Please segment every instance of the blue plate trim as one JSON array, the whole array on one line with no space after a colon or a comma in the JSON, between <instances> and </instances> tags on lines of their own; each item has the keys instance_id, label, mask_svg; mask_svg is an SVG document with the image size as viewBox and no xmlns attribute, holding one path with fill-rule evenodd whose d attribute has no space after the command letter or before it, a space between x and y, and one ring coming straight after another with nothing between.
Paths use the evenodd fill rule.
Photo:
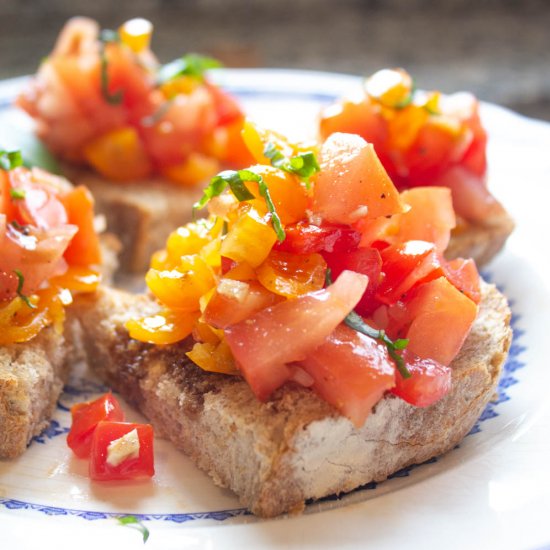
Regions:
<instances>
[{"instance_id":1,"label":"blue plate trim","mask_svg":"<svg viewBox=\"0 0 550 550\"><path fill-rule=\"evenodd\" d=\"M132 512L123 513L115 512L101 512L48 506L42 504L4 498L0 498L0 505L11 510L17 509L37 511L49 515L75 516L88 520L106 519L132 515L136 517L141 521L166 521L176 523L185 523L197 520L209 520L222 521L232 518L250 515L249 511L244 508L175 514L136 514ZM509 400L508 389L519 382L515 375L516 371L526 366L520 357L527 348L520 343L525 331L517 326L522 317L513 311L515 300L509 300L512 311L511 325L513 330L513 337L507 360L503 367L503 371L498 386L498 398L494 401L489 403L468 435L472 435L480 432L482 423L499 415L496 409L498 405ZM65 387L64 393L58 405L62 410L69 410L68 406L62 404L61 400L75 398L87 398L93 395L107 390L107 386L88 380L75 380ZM70 428L60 426L59 422L52 420L49 427L40 435L34 438L34 442L44 444L50 439L67 433ZM375 482L371 482L342 495L330 495L315 502L337 501L352 493L376 489L379 484ZM423 465L437 462L439 458L435 457L419 465L411 465L392 474L389 479L409 476L413 470ZM489 280L493 278L490 274L483 273L484 279Z\"/></svg>"},{"instance_id":2,"label":"blue plate trim","mask_svg":"<svg viewBox=\"0 0 550 550\"><path fill-rule=\"evenodd\" d=\"M191 521L208 519L212 520L221 521L236 517L252 515L247 509L241 508L215 511L174 514L145 514L131 513L109 512L91 511L69 508L55 507L12 499L0 498L0 505L10 510L30 510L40 512L50 516L75 516L92 521L102 519L118 518L131 515L142 521L150 521L155 520L168 521L181 524Z\"/></svg>"}]
</instances>

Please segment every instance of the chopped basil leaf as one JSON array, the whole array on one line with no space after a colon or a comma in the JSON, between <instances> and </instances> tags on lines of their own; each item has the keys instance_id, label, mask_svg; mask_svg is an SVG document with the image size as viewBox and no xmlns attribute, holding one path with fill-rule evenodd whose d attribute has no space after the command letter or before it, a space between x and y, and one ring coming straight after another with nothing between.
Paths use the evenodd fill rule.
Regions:
<instances>
[{"instance_id":1,"label":"chopped basil leaf","mask_svg":"<svg viewBox=\"0 0 550 550\"><path fill-rule=\"evenodd\" d=\"M166 64L159 69L157 76L157 83L161 85L182 76L190 76L202 81L204 78L204 73L209 69L222 67L222 65L219 61L213 58L191 53Z\"/></svg>"},{"instance_id":2,"label":"chopped basil leaf","mask_svg":"<svg viewBox=\"0 0 550 550\"><path fill-rule=\"evenodd\" d=\"M26 191L24 189L14 188L15 189L10 189L10 197L15 200L20 200L24 199L26 195Z\"/></svg>"},{"instance_id":3,"label":"chopped basil leaf","mask_svg":"<svg viewBox=\"0 0 550 550\"><path fill-rule=\"evenodd\" d=\"M22 299L29 308L34 309L36 308L36 306L30 302L29 298L25 295L22 292L22 291L24 284L24 277L20 270L16 269L14 272L18 279L18 285L16 291L17 295Z\"/></svg>"},{"instance_id":4,"label":"chopped basil leaf","mask_svg":"<svg viewBox=\"0 0 550 550\"><path fill-rule=\"evenodd\" d=\"M392 341L386 334L384 330L378 330L373 328L366 324L361 316L352 310L344 319L344 323L354 330L374 339L378 340L387 346L388 353L395 363L398 370L404 379L410 378L411 375L407 368L403 359L396 351L403 350L408 346L408 339L399 339ZM325 273L325 285L329 287L332 283L331 270L327 269Z\"/></svg>"},{"instance_id":5,"label":"chopped basil leaf","mask_svg":"<svg viewBox=\"0 0 550 550\"><path fill-rule=\"evenodd\" d=\"M146 528L140 520L131 514L126 516L118 517L117 520L119 524L125 526L129 526L135 528L142 533L143 543L146 543L149 537L150 533L147 527Z\"/></svg>"},{"instance_id":6,"label":"chopped basil leaf","mask_svg":"<svg viewBox=\"0 0 550 550\"><path fill-rule=\"evenodd\" d=\"M22 165L23 161L22 156L20 151L10 151L0 150L0 168L7 171L11 170Z\"/></svg>"},{"instance_id":7,"label":"chopped basil leaf","mask_svg":"<svg viewBox=\"0 0 550 550\"><path fill-rule=\"evenodd\" d=\"M403 378L410 378L411 375L407 368L403 359L396 351L405 349L409 341L405 339L399 339L394 342L386 335L385 330L378 330L374 329L364 322L361 316L354 311L353 311L348 314L344 321L349 327L365 335L378 340L386 345L386 347L390 356L394 361L398 370Z\"/></svg>"},{"instance_id":8,"label":"chopped basil leaf","mask_svg":"<svg viewBox=\"0 0 550 550\"><path fill-rule=\"evenodd\" d=\"M277 213L274 205L267 185L261 176L249 170L226 170L213 177L208 187L204 190L202 198L194 205L194 209L202 209L213 198L220 195L228 186L236 198L241 202L254 199L255 197L246 186L246 182L257 182L260 194L264 199L271 215L271 221L279 241L284 241L285 237L285 233L280 219Z\"/></svg>"},{"instance_id":9,"label":"chopped basil leaf","mask_svg":"<svg viewBox=\"0 0 550 550\"><path fill-rule=\"evenodd\" d=\"M298 176L305 182L309 189L310 180L311 176L320 171L320 167L313 152L305 152L289 158L284 156L276 147L273 143L268 142L264 150L264 154L271 162L272 166L294 174Z\"/></svg>"},{"instance_id":10,"label":"chopped basil leaf","mask_svg":"<svg viewBox=\"0 0 550 550\"><path fill-rule=\"evenodd\" d=\"M112 105L117 105L121 103L123 99L122 89L112 94L109 90L108 61L105 49L106 44L120 42L120 37L117 31L106 29L101 31L100 37L101 47L101 91L106 102Z\"/></svg>"}]
</instances>

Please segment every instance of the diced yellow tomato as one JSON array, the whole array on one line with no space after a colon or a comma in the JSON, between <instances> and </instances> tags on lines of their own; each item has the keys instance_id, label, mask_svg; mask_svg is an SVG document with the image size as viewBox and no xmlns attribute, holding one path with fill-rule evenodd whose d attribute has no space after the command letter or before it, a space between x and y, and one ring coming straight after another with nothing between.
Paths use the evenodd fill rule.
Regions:
<instances>
[{"instance_id":1,"label":"diced yellow tomato","mask_svg":"<svg viewBox=\"0 0 550 550\"><path fill-rule=\"evenodd\" d=\"M152 166L147 153L136 130L132 127L123 127L108 132L88 143L84 149L84 156L94 169L104 176L117 181L126 181L143 179L149 176L152 170Z\"/></svg>"},{"instance_id":2,"label":"diced yellow tomato","mask_svg":"<svg viewBox=\"0 0 550 550\"><path fill-rule=\"evenodd\" d=\"M252 280L257 279L256 271L250 265L245 262L241 262L236 264L235 266L225 273L224 277L230 279L238 280L243 281L248 281Z\"/></svg>"},{"instance_id":3,"label":"diced yellow tomato","mask_svg":"<svg viewBox=\"0 0 550 550\"><path fill-rule=\"evenodd\" d=\"M225 341L222 341L217 344L205 342L206 343L195 343L191 351L185 354L196 364L201 368L206 371L232 375L236 375L240 373L236 367L234 359L230 349Z\"/></svg>"},{"instance_id":4,"label":"diced yellow tomato","mask_svg":"<svg viewBox=\"0 0 550 550\"><path fill-rule=\"evenodd\" d=\"M162 84L160 88L167 99L171 99L180 94L189 94L196 90L201 85L201 81L193 76L184 75L177 78L172 79Z\"/></svg>"},{"instance_id":5,"label":"diced yellow tomato","mask_svg":"<svg viewBox=\"0 0 550 550\"><path fill-rule=\"evenodd\" d=\"M56 287L68 289L68 290L78 292L92 292L96 290L101 281L101 274L87 267L79 266L69 266L69 267L66 273L50 280L50 284Z\"/></svg>"},{"instance_id":6,"label":"diced yellow tomato","mask_svg":"<svg viewBox=\"0 0 550 550\"><path fill-rule=\"evenodd\" d=\"M194 325L192 334L195 341L200 342L215 344L219 343L223 337L223 331L213 327L205 322L202 316Z\"/></svg>"},{"instance_id":7,"label":"diced yellow tomato","mask_svg":"<svg viewBox=\"0 0 550 550\"><path fill-rule=\"evenodd\" d=\"M142 18L135 18L125 22L125 23L119 27L119 34L121 42L130 48L135 53L139 53L149 48L153 29L153 26L151 22Z\"/></svg>"},{"instance_id":8,"label":"diced yellow tomato","mask_svg":"<svg viewBox=\"0 0 550 550\"><path fill-rule=\"evenodd\" d=\"M245 262L252 267L257 267L266 259L277 239L276 234L270 222L259 216L258 212L251 207L248 211L238 218L226 236L222 243L220 252L222 256L229 258L237 262Z\"/></svg>"},{"instance_id":9,"label":"diced yellow tomato","mask_svg":"<svg viewBox=\"0 0 550 550\"><path fill-rule=\"evenodd\" d=\"M414 141L420 129L426 122L429 116L427 109L422 106L412 104L396 112L395 116L388 120L388 145L389 147L401 150L408 148Z\"/></svg>"},{"instance_id":10,"label":"diced yellow tomato","mask_svg":"<svg viewBox=\"0 0 550 550\"><path fill-rule=\"evenodd\" d=\"M178 263L180 258L185 255L197 254L209 243L220 234L223 226L223 220L210 219L208 220L200 220L196 222L191 222L178 228L169 235L166 245L166 253L171 260Z\"/></svg>"},{"instance_id":11,"label":"diced yellow tomato","mask_svg":"<svg viewBox=\"0 0 550 550\"><path fill-rule=\"evenodd\" d=\"M287 297L292 298L324 288L327 264L321 255L316 253L307 255L301 255L273 250L262 264L258 267L256 271L259 282L267 289L276 294Z\"/></svg>"},{"instance_id":12,"label":"diced yellow tomato","mask_svg":"<svg viewBox=\"0 0 550 550\"><path fill-rule=\"evenodd\" d=\"M254 163L254 158L247 146L242 135L243 125L243 117L238 117L240 118L220 128L219 131L223 132L224 148L223 156L219 157L232 166L239 168L243 166L248 166Z\"/></svg>"},{"instance_id":13,"label":"diced yellow tomato","mask_svg":"<svg viewBox=\"0 0 550 550\"><path fill-rule=\"evenodd\" d=\"M64 257L69 264L84 266L96 265L101 263L101 253L99 237L94 227L94 201L93 197L87 188L83 186L78 186L65 195L62 199L63 204L67 213L68 223L78 226L78 231L72 239L64 253Z\"/></svg>"},{"instance_id":14,"label":"diced yellow tomato","mask_svg":"<svg viewBox=\"0 0 550 550\"><path fill-rule=\"evenodd\" d=\"M58 333L62 333L65 316L64 306L70 304L72 300L70 293L62 291L54 287L48 287L29 297L29 301L34 307L30 307L18 296L0 307L0 345L7 345L13 343L27 342L33 338L45 327L52 324Z\"/></svg>"},{"instance_id":15,"label":"diced yellow tomato","mask_svg":"<svg viewBox=\"0 0 550 550\"><path fill-rule=\"evenodd\" d=\"M264 155L264 150L268 143L272 143L280 152L286 156L292 156L294 152L293 148L286 138L274 131L262 128L255 123L247 119L244 123L242 133L243 140L256 162L267 165L271 164L270 160Z\"/></svg>"},{"instance_id":16,"label":"diced yellow tomato","mask_svg":"<svg viewBox=\"0 0 550 550\"><path fill-rule=\"evenodd\" d=\"M309 200L307 191L305 187L295 175L290 174L272 166L262 165L251 166L249 170L261 176L267 186L276 211L284 225L295 223L305 218ZM246 185L252 193L259 198L261 197L257 183L251 182Z\"/></svg>"},{"instance_id":17,"label":"diced yellow tomato","mask_svg":"<svg viewBox=\"0 0 550 550\"><path fill-rule=\"evenodd\" d=\"M146 275L146 283L153 294L167 307L184 311L199 311L199 298L215 285L214 275L211 269L199 255L182 256L180 267L176 269L160 271L155 269L149 269Z\"/></svg>"},{"instance_id":18,"label":"diced yellow tomato","mask_svg":"<svg viewBox=\"0 0 550 550\"><path fill-rule=\"evenodd\" d=\"M391 108L400 107L409 100L413 89L413 82L411 77L404 69L383 69L378 71L368 78L365 84L366 90L370 97L381 103L383 105Z\"/></svg>"},{"instance_id":19,"label":"diced yellow tomato","mask_svg":"<svg viewBox=\"0 0 550 550\"><path fill-rule=\"evenodd\" d=\"M183 186L195 186L199 183L209 181L220 169L219 162L214 158L199 153L193 152L184 161L178 164L165 166L161 170L161 174L168 179Z\"/></svg>"},{"instance_id":20,"label":"diced yellow tomato","mask_svg":"<svg viewBox=\"0 0 550 550\"><path fill-rule=\"evenodd\" d=\"M130 337L140 341L158 345L165 345L174 343L184 339L191 334L194 325L200 314L198 311L185 313L181 313L169 310L163 310L156 314L136 320L132 319L126 322L125 326L129 332Z\"/></svg>"}]
</instances>

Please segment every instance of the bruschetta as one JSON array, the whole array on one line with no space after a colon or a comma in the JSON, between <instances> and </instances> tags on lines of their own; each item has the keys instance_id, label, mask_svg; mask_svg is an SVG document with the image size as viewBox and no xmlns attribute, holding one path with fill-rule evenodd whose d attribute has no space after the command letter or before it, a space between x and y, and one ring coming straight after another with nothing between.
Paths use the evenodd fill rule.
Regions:
<instances>
[{"instance_id":1,"label":"bruschetta","mask_svg":"<svg viewBox=\"0 0 550 550\"><path fill-rule=\"evenodd\" d=\"M73 295L94 291L99 284L102 258L99 238L94 227L93 199L85 187L73 187L64 179L35 168L29 169L20 166L21 158L17 152L0 151L0 309L0 458L12 458L22 453L31 439L46 427L68 372L68 366L73 357L70 332L65 326L65 308L73 301Z\"/></svg>"},{"instance_id":2,"label":"bruschetta","mask_svg":"<svg viewBox=\"0 0 550 550\"><path fill-rule=\"evenodd\" d=\"M449 188L421 187L398 193L371 146L357 135L332 134L318 150L286 141L282 136L247 125L243 134L257 163L246 170L224 171L214 178L195 208L209 207L210 217L179 228L170 235L164 248L153 256L146 280L150 293L138 296L107 289L79 300L74 313L82 324L87 360L94 370L149 418L158 432L169 438L220 485L232 489L253 513L266 517L302 509L305 501L352 489L453 448L470 429L494 391L511 340L510 313L504 296L480 279L473 260L443 258L455 220Z\"/></svg>"},{"instance_id":3,"label":"bruschetta","mask_svg":"<svg viewBox=\"0 0 550 550\"><path fill-rule=\"evenodd\" d=\"M188 220L192 204L200 195L200 184L207 181L224 166L239 163L247 152L240 137L243 115L235 100L208 79L205 71L220 64L213 59L192 53L165 65L160 65L149 48L153 25L142 18L126 22L116 31L101 31L96 21L80 17L69 20L61 32L53 50L42 62L37 73L19 96L17 104L34 119L37 135L64 165L64 172L71 181L87 185L96 198L99 212L105 214L109 229L122 241L121 268L126 271L145 271L151 253L162 246L170 230Z\"/></svg>"},{"instance_id":4,"label":"bruschetta","mask_svg":"<svg viewBox=\"0 0 550 550\"><path fill-rule=\"evenodd\" d=\"M451 189L457 220L446 254L448 258L471 257L480 265L487 263L502 247L514 227L513 220L487 187L487 135L480 118L478 101L469 93L443 94L437 91L417 91L410 75L404 69L383 69L366 79L361 92L352 98L343 99L325 108L320 117L320 138L325 139L334 132L348 132L358 134L374 145L376 151L392 180L399 190L410 189L420 186L444 186Z\"/></svg>"}]
</instances>

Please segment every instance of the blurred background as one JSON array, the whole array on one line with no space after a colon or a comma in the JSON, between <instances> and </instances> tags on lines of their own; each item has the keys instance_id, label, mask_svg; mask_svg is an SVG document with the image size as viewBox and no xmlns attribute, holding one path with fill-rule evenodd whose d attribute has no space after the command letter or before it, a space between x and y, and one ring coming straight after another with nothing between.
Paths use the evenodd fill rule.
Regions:
<instances>
[{"instance_id":1,"label":"blurred background","mask_svg":"<svg viewBox=\"0 0 550 550\"><path fill-rule=\"evenodd\" d=\"M189 51L213 54L230 67L285 67L331 71L367 75L385 66L403 66L415 75L417 86L445 91L470 90L484 100L499 103L530 116L550 120L550 2L545 0L171 0L0 0L0 79L32 73L42 57L48 54L64 21L72 15L86 15L96 18L105 28L115 28L127 19L138 16L150 19L155 25L153 49L164 63Z\"/></svg>"}]
</instances>

